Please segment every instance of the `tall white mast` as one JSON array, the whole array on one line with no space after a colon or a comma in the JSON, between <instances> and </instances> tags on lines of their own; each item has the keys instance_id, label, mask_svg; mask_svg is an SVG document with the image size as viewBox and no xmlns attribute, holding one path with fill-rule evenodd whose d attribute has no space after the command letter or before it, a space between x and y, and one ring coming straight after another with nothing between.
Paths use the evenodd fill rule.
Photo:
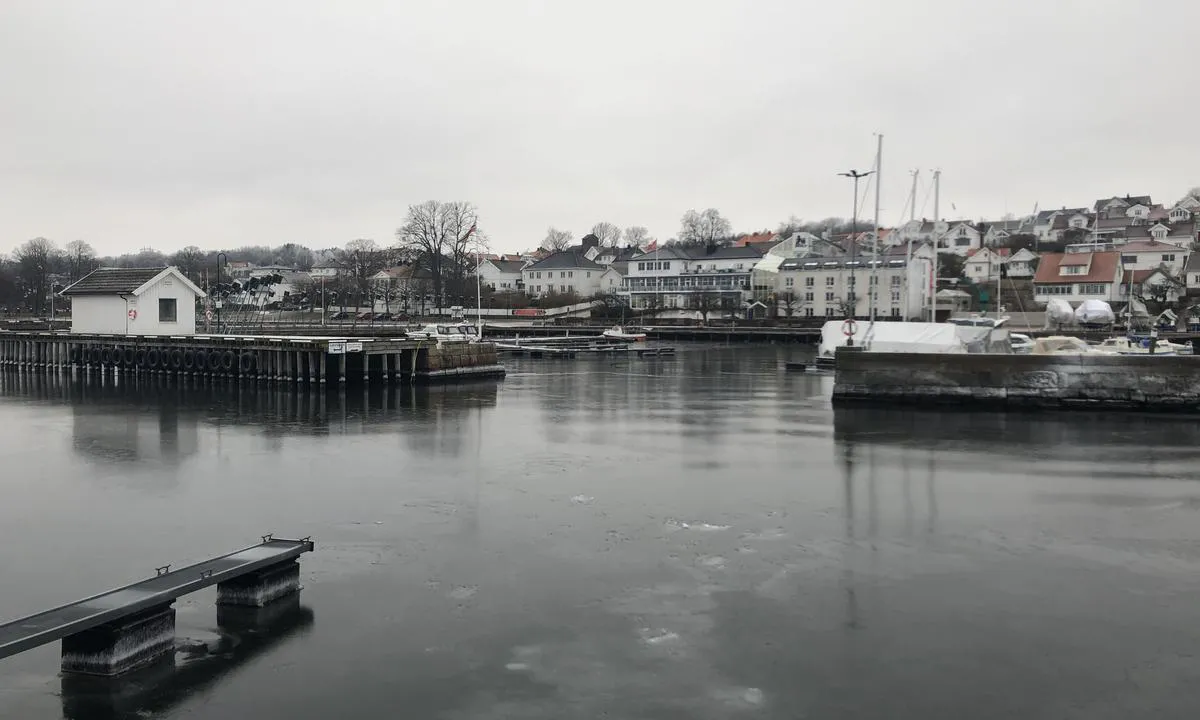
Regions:
<instances>
[{"instance_id":1,"label":"tall white mast","mask_svg":"<svg viewBox=\"0 0 1200 720\"><path fill-rule=\"evenodd\" d=\"M910 294L909 279L911 274L912 260L912 242L911 238L905 238L905 244L906 248L905 265L904 298L903 304L904 310L904 321L908 322L910 318ZM915 201L917 193L919 169L914 169L911 173L913 179L909 197L910 213L910 223L915 222Z\"/></svg>"},{"instance_id":2,"label":"tall white mast","mask_svg":"<svg viewBox=\"0 0 1200 720\"><path fill-rule=\"evenodd\" d=\"M871 322L875 321L877 317L878 299L880 289L878 285L878 273L880 246L880 208L883 135L879 134L877 138L877 155L875 165L875 194L874 217L874 240L873 244L874 250L872 261L871 288L872 293L871 310Z\"/></svg>"},{"instance_id":3,"label":"tall white mast","mask_svg":"<svg viewBox=\"0 0 1200 720\"><path fill-rule=\"evenodd\" d=\"M931 294L931 322L936 322L936 306L937 284L939 265L939 252L938 245L940 238L937 237L936 227L940 219L940 182L941 170L939 169L933 172L934 188L934 230L932 234L933 244L933 272Z\"/></svg>"}]
</instances>

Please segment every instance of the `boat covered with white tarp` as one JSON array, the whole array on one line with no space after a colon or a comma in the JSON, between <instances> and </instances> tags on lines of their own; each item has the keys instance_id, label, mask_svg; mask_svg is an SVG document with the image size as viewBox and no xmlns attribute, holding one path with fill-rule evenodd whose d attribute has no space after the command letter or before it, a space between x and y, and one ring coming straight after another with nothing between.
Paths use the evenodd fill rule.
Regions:
<instances>
[{"instance_id":1,"label":"boat covered with white tarp","mask_svg":"<svg viewBox=\"0 0 1200 720\"><path fill-rule=\"evenodd\" d=\"M1007 328L982 325L960 325L951 323L863 321L855 323L854 344L867 352L964 354L969 353L1001 353L1010 354L1012 350ZM837 348L847 346L849 338L845 333L846 320L832 320L823 324L817 359L823 364L831 363Z\"/></svg>"}]
</instances>

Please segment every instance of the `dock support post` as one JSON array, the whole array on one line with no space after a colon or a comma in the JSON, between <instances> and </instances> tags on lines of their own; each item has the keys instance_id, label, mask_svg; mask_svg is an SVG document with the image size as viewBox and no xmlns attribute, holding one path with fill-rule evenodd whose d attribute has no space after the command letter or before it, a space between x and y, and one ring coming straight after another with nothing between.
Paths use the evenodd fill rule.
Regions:
<instances>
[{"instance_id":1,"label":"dock support post","mask_svg":"<svg viewBox=\"0 0 1200 720\"><path fill-rule=\"evenodd\" d=\"M62 642L61 670L65 673L73 673L108 676L118 675L146 664L173 650L175 630L175 611L170 602L64 638Z\"/></svg>"},{"instance_id":2,"label":"dock support post","mask_svg":"<svg viewBox=\"0 0 1200 720\"><path fill-rule=\"evenodd\" d=\"M370 365L371 355L365 351L362 353L363 363L363 378L364 386L369 386L370 374Z\"/></svg>"},{"instance_id":3,"label":"dock support post","mask_svg":"<svg viewBox=\"0 0 1200 720\"><path fill-rule=\"evenodd\" d=\"M302 354L299 350L289 351L293 371L289 379L295 384L300 384L303 374L303 367Z\"/></svg>"},{"instance_id":4,"label":"dock support post","mask_svg":"<svg viewBox=\"0 0 1200 720\"><path fill-rule=\"evenodd\" d=\"M339 384L344 385L346 381L346 356L344 353L337 356L338 358L338 380Z\"/></svg>"},{"instance_id":5,"label":"dock support post","mask_svg":"<svg viewBox=\"0 0 1200 720\"><path fill-rule=\"evenodd\" d=\"M385 353L380 356L381 362L381 375L382 383L385 385L389 384L391 372L390 364L391 364L392 353Z\"/></svg>"},{"instance_id":6,"label":"dock support post","mask_svg":"<svg viewBox=\"0 0 1200 720\"><path fill-rule=\"evenodd\" d=\"M327 383L328 356L327 352L320 352L320 367L319 382L323 385Z\"/></svg>"},{"instance_id":7,"label":"dock support post","mask_svg":"<svg viewBox=\"0 0 1200 720\"><path fill-rule=\"evenodd\" d=\"M263 607L280 598L296 593L300 590L299 564L294 560L265 567L250 573L217 584L217 605L224 605L250 607Z\"/></svg>"}]
</instances>

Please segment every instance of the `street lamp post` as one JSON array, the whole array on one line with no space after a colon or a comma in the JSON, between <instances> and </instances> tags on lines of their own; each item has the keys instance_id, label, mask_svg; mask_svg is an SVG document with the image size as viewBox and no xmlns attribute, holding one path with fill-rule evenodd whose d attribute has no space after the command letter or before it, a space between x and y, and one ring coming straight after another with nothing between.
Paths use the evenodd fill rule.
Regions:
<instances>
[{"instance_id":1,"label":"street lamp post","mask_svg":"<svg viewBox=\"0 0 1200 720\"><path fill-rule=\"evenodd\" d=\"M216 331L219 335L221 326L220 321L220 314L222 303L220 296L220 291L221 271L222 261L227 262L227 256L225 252L218 252L216 256L216 282L212 289L216 295L214 302L216 313Z\"/></svg>"},{"instance_id":2,"label":"street lamp post","mask_svg":"<svg viewBox=\"0 0 1200 720\"><path fill-rule=\"evenodd\" d=\"M849 281L850 289L848 293L850 301L849 305L848 320L855 317L858 298L857 288L855 284L855 262L857 258L857 228L858 192L859 180L873 174L874 171L861 172L854 169L837 174L852 179L854 196L853 201L851 243L851 259ZM853 346L853 336L848 336L847 346Z\"/></svg>"}]
</instances>

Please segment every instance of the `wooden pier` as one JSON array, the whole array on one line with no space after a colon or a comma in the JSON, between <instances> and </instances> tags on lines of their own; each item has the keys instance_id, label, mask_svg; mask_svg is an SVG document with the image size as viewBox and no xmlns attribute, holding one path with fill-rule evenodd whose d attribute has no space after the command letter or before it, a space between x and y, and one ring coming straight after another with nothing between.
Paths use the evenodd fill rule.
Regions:
<instances>
[{"instance_id":1,"label":"wooden pier","mask_svg":"<svg viewBox=\"0 0 1200 720\"><path fill-rule=\"evenodd\" d=\"M0 368L122 374L126 373L228 378L272 382L335 384L404 381L415 382L462 377L503 377L504 369L498 364L495 346L489 343L443 345L405 338L356 338L240 335L142 336L87 335L52 332L0 332Z\"/></svg>"},{"instance_id":2,"label":"wooden pier","mask_svg":"<svg viewBox=\"0 0 1200 720\"><path fill-rule=\"evenodd\" d=\"M151 662L172 650L174 643L175 612L171 605L178 597L217 584L219 605L261 607L300 591L298 557L315 549L310 538L295 540L276 539L267 534L259 544L173 571L169 565L157 568L153 577L0 625L0 659L61 639L63 672L96 675L118 675Z\"/></svg>"}]
</instances>

